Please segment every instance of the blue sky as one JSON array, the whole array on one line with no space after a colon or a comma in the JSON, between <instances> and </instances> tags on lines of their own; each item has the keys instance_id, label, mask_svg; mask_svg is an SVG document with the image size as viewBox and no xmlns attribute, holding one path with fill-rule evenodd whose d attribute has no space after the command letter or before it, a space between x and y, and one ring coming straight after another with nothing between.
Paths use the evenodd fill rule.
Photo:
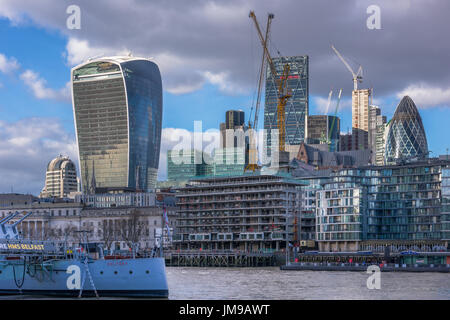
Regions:
<instances>
[{"instance_id":1,"label":"blue sky","mask_svg":"<svg viewBox=\"0 0 450 320\"><path fill-rule=\"evenodd\" d=\"M260 46L248 18L248 6L261 6L259 13L270 7L270 1L255 2L250 0L241 8L233 1L226 5L220 4L212 5L200 0L194 4L211 13L202 22L211 28L199 24L198 30L189 34L185 43L172 43L162 36L153 41L148 50L141 40L130 37L126 33L116 36L118 26L111 25L102 15L101 6L78 0L85 18L80 32L65 29L67 1L57 2L42 0L43 3L54 3L58 9L43 10L30 8L20 2L0 0L0 52L11 69L0 71L0 173L3 177L0 187L0 192L16 191L37 194L43 186L46 163L60 153L67 154L72 158L77 159L72 108L67 86L70 79L70 68L88 54L121 52L125 48L147 56L153 56L160 67L164 85L163 128L179 128L193 131L193 121L203 120L203 129L218 129L227 109L241 109L245 111L247 122L254 93L255 66L259 63ZM411 57L411 61L392 61L392 66L387 66L382 78L377 72L381 65L391 63L389 59L369 61L368 53L345 37L344 21L330 16L343 26L331 40L341 45L350 57L364 56L363 62L369 84L375 88L375 103L382 108L382 112L390 120L403 92L417 94L416 102L425 126L429 148L433 155L445 154L449 148L450 88L447 48L440 48L436 59L442 58L440 67L431 66L432 61L426 62L430 75L401 73L393 70L402 62L402 70L414 69L421 57ZM278 39L276 48L286 48L286 55L310 54L310 115L323 113L323 100L327 98L330 88L344 88L340 112L342 133L351 127L351 112L349 104L351 92L351 76L329 48L330 39L325 39L323 45L317 41L293 45L280 39L283 33L274 26L274 37ZM213 43L203 43L199 33L204 32L209 41L215 41L217 32L208 35L208 30L215 27L233 36ZM172 38L187 28L180 18L171 21L181 21L168 26ZM373 37L385 41L391 37L403 37L399 30L387 35L388 30ZM386 2L385 16L399 15L398 10ZM234 20L244 30L242 34L228 30ZM119 1L111 1L110 15L122 8ZM237 41L230 50L222 47L225 41ZM402 16L398 24L408 25L408 18ZM365 55L349 49L349 45L353 45ZM259 125L263 125L263 111L261 107ZM407 10L426 10L419 7L409 6ZM155 10L166 10L153 3ZM275 21L279 26L284 23L281 19ZM142 34L151 38L149 30ZM360 21L351 14L350 20ZM39 84L33 87L30 79ZM217 19L210 19L211 15L217 15ZM174 1L181 7L185 4ZM195 30L196 25L187 25ZM401 44L395 50L402 50ZM225 15L229 20L220 19ZM436 25L441 21L436 17ZM25 158L18 160L21 154Z\"/></svg>"}]
</instances>

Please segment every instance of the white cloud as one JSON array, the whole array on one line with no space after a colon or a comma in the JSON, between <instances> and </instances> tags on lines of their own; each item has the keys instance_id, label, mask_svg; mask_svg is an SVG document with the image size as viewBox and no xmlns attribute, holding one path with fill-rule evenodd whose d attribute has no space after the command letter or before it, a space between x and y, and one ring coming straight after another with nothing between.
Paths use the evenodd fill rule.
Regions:
<instances>
[{"instance_id":1,"label":"white cloud","mask_svg":"<svg viewBox=\"0 0 450 320\"><path fill-rule=\"evenodd\" d=\"M77 149L75 139L65 131L58 120L47 118L28 118L12 123L0 121L0 192L10 192L12 186L15 192L38 194L44 185L46 167L49 161L60 154L68 155L74 162L77 166Z\"/></svg>"},{"instance_id":2,"label":"white cloud","mask_svg":"<svg viewBox=\"0 0 450 320\"><path fill-rule=\"evenodd\" d=\"M20 66L16 59L14 57L10 58L8 58L3 54L0 53L0 71L4 73L9 73L18 69Z\"/></svg>"},{"instance_id":3,"label":"white cloud","mask_svg":"<svg viewBox=\"0 0 450 320\"><path fill-rule=\"evenodd\" d=\"M204 83L202 82L196 82L198 83L188 84L180 84L172 87L166 88L166 91L173 94L178 95L190 93L198 90L202 87Z\"/></svg>"},{"instance_id":4,"label":"white cloud","mask_svg":"<svg viewBox=\"0 0 450 320\"><path fill-rule=\"evenodd\" d=\"M233 82L229 80L229 73L225 72L213 73L209 71L207 71L203 73L203 74L207 81L214 85L218 86L219 90L223 92L224 93L233 95L237 94L241 94L245 93L245 90L241 87L236 86Z\"/></svg>"},{"instance_id":5,"label":"white cloud","mask_svg":"<svg viewBox=\"0 0 450 320\"><path fill-rule=\"evenodd\" d=\"M240 94L246 92L240 87L236 86L233 82L229 80L229 73L223 72L216 73L209 71L200 71L202 68L202 61L194 58L181 57L171 53L163 52L149 58L157 64L163 76L164 86L164 90L177 95L190 93L199 90L207 82L217 86L222 93L231 94ZM83 62L90 58L105 56L126 55L131 51L123 47L121 50L114 50L110 48L93 46L86 40L82 40L75 38L69 38L66 48L65 56L69 65L74 66ZM135 56L146 56L137 52L131 53ZM216 10L216 7L212 7L208 10ZM189 69L195 67L195 72Z\"/></svg>"},{"instance_id":6,"label":"white cloud","mask_svg":"<svg viewBox=\"0 0 450 320\"><path fill-rule=\"evenodd\" d=\"M76 38L70 37L66 46L66 51L64 54L66 57L67 61L70 66L74 66L83 62L90 58L93 58L97 56L104 56L123 55L128 54L129 50L123 47L121 50L115 50L111 48L91 46L87 40L81 40Z\"/></svg>"},{"instance_id":7,"label":"white cloud","mask_svg":"<svg viewBox=\"0 0 450 320\"><path fill-rule=\"evenodd\" d=\"M53 89L46 86L47 83L45 79L41 78L38 73L28 69L20 75L21 80L32 90L34 96L39 99L51 99L69 101L71 96L70 89L70 82L66 83L65 87L58 90Z\"/></svg>"},{"instance_id":8,"label":"white cloud","mask_svg":"<svg viewBox=\"0 0 450 320\"><path fill-rule=\"evenodd\" d=\"M439 106L450 106L450 88L444 88L434 87L424 84L415 84L409 86L402 91L397 94L397 98L401 99L402 98L407 95L411 97L415 103L418 108L429 108Z\"/></svg>"}]
</instances>

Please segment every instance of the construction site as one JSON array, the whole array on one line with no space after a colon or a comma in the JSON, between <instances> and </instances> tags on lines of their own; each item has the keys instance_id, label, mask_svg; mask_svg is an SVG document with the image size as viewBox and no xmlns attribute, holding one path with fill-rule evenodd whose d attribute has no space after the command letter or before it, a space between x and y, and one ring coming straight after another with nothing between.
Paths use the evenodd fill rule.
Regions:
<instances>
[{"instance_id":1,"label":"construction site","mask_svg":"<svg viewBox=\"0 0 450 320\"><path fill-rule=\"evenodd\" d=\"M202 179L192 180L188 186L179 189L177 194L178 206L178 215L173 240L174 250L238 250L246 252L274 252L287 247L289 241L295 240L298 236L298 229L295 224L299 215L302 196L302 188L306 182L279 175L268 175L251 173L240 176L228 177L206 177Z\"/></svg>"}]
</instances>

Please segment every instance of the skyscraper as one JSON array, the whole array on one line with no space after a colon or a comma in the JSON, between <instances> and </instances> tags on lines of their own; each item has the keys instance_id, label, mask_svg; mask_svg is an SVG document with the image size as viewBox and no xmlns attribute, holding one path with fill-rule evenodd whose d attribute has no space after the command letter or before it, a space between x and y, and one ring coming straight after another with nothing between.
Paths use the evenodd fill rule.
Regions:
<instances>
[{"instance_id":1,"label":"skyscraper","mask_svg":"<svg viewBox=\"0 0 450 320\"><path fill-rule=\"evenodd\" d=\"M389 125L389 131L386 140L385 159L386 163L394 163L398 160L414 157L420 158L424 158L428 156L428 149L426 136L421 117L414 102L409 96L405 96L400 102Z\"/></svg>"},{"instance_id":2,"label":"skyscraper","mask_svg":"<svg viewBox=\"0 0 450 320\"><path fill-rule=\"evenodd\" d=\"M283 74L284 65L288 63L290 67L287 83L287 88L291 96L288 100L285 108L286 150L294 157L298 152L300 143L305 141L306 137L307 118L309 111L309 58L307 55L299 56L273 58L273 62L278 74ZM276 82L271 73L270 68L266 68L265 100L264 119L264 129L267 129L268 137L267 145L271 147L271 140L270 129L277 129L277 109L278 99Z\"/></svg>"},{"instance_id":3,"label":"skyscraper","mask_svg":"<svg viewBox=\"0 0 450 320\"><path fill-rule=\"evenodd\" d=\"M383 165L384 163L383 159L377 159L377 154L379 158L380 152L384 153L384 138L383 140L385 126L386 122L386 116L381 115L381 109L377 106L369 105L369 147L371 150L371 163L374 164Z\"/></svg>"},{"instance_id":4,"label":"skyscraper","mask_svg":"<svg viewBox=\"0 0 450 320\"><path fill-rule=\"evenodd\" d=\"M101 192L113 190L147 190L155 187L159 162L162 116L162 89L161 78L158 66L147 59L128 56L122 57L106 57L88 61L73 68L71 72L74 118L79 152L79 159L83 192L90 190Z\"/></svg>"},{"instance_id":5,"label":"skyscraper","mask_svg":"<svg viewBox=\"0 0 450 320\"><path fill-rule=\"evenodd\" d=\"M369 149L369 98L371 94L371 89L358 89L352 91L352 150L360 150Z\"/></svg>"},{"instance_id":6,"label":"skyscraper","mask_svg":"<svg viewBox=\"0 0 450 320\"><path fill-rule=\"evenodd\" d=\"M373 164L378 165L384 165L385 163L385 152L386 138L389 127L385 120L383 123L377 126L376 137L376 147L375 162L373 162Z\"/></svg>"},{"instance_id":7,"label":"skyscraper","mask_svg":"<svg viewBox=\"0 0 450 320\"><path fill-rule=\"evenodd\" d=\"M246 130L245 125L245 115L244 111L240 110L227 110L225 116L225 123L220 123L220 147L223 148L227 147L228 148L237 146L238 140L236 136L232 137L229 134L229 138L234 141L227 141L227 130L233 130L229 133L233 132L233 136L236 129L237 130L242 130L241 134Z\"/></svg>"},{"instance_id":8,"label":"skyscraper","mask_svg":"<svg viewBox=\"0 0 450 320\"><path fill-rule=\"evenodd\" d=\"M73 162L66 156L60 155L48 163L46 173L45 185L39 197L57 197L62 198L67 196L71 192L77 192L77 175L75 166Z\"/></svg>"},{"instance_id":9,"label":"skyscraper","mask_svg":"<svg viewBox=\"0 0 450 320\"><path fill-rule=\"evenodd\" d=\"M308 124L307 131L307 144L324 144L330 142L329 146L328 151L339 151L338 147L340 136L340 121L339 117L335 116L323 115L310 115L307 120Z\"/></svg>"}]
</instances>

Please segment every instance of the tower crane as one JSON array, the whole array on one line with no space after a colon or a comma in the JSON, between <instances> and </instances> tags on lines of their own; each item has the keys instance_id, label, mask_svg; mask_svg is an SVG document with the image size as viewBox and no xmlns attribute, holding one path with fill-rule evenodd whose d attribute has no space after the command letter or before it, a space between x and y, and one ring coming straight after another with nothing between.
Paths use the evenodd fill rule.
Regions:
<instances>
[{"instance_id":1,"label":"tower crane","mask_svg":"<svg viewBox=\"0 0 450 320\"><path fill-rule=\"evenodd\" d=\"M290 67L288 63L284 64L283 73L280 77L275 67L272 59L268 50L266 41L263 36L256 17L254 12L250 11L249 17L253 20L259 36L272 76L274 78L277 89L278 87L277 94L278 98L277 111L277 125L279 132L279 151L284 153L285 149L285 107L288 100L291 96L291 94L287 92L287 83ZM274 15L270 13L268 18L273 19Z\"/></svg>"},{"instance_id":2,"label":"tower crane","mask_svg":"<svg viewBox=\"0 0 450 320\"><path fill-rule=\"evenodd\" d=\"M362 83L362 66L360 65L356 74L347 62L342 56L336 48L332 45L331 46L331 47L339 58L344 64L347 68L352 74L353 78L354 90L357 90L358 88L358 82L361 83Z\"/></svg>"},{"instance_id":3,"label":"tower crane","mask_svg":"<svg viewBox=\"0 0 450 320\"><path fill-rule=\"evenodd\" d=\"M250 134L249 159L249 163L246 167L244 171L248 171L249 170L254 171L258 168L257 161L257 148L255 139L254 135L257 130L260 104L262 87L262 83L264 82L264 73L266 61L266 55L264 51L263 51L258 83L257 96L255 106L255 111L253 123L252 125L251 120L251 114L248 123L248 127ZM268 14L264 43L267 43L271 22L274 16L273 14ZM251 130L253 127L253 131Z\"/></svg>"},{"instance_id":4,"label":"tower crane","mask_svg":"<svg viewBox=\"0 0 450 320\"><path fill-rule=\"evenodd\" d=\"M328 115L328 112L331 101L331 98L333 93L333 89L331 89L329 93L328 99L327 102L325 114ZM328 139L327 141L328 136L323 132L321 134L320 143L328 143ZM328 131L328 126L327 129Z\"/></svg>"},{"instance_id":5,"label":"tower crane","mask_svg":"<svg viewBox=\"0 0 450 320\"><path fill-rule=\"evenodd\" d=\"M327 102L326 110L325 114L328 114L329 107L331 102L331 98L333 93L333 89L331 89L329 93L328 99Z\"/></svg>"}]
</instances>

